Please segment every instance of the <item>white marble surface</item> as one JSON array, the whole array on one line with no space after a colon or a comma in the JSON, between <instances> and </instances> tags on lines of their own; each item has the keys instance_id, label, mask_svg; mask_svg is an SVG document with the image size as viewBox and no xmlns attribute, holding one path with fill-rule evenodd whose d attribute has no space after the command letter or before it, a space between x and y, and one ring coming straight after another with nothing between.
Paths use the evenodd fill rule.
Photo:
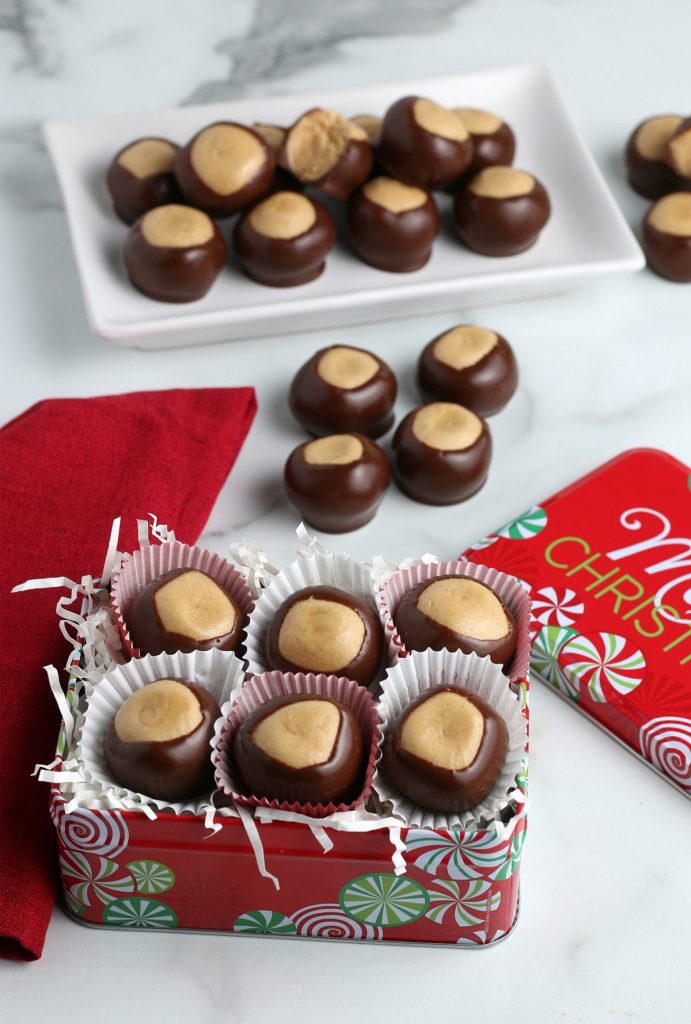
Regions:
<instances>
[{"instance_id":1,"label":"white marble surface","mask_svg":"<svg viewBox=\"0 0 691 1024\"><path fill-rule=\"evenodd\" d=\"M624 183L619 153L629 129L647 113L688 109L691 12L687 0L670 0L654 8L644 0L468 0L356 0L336 6L317 0L209 0L205 3L0 0L0 293L3 311L1 421L41 398L193 385L254 384L261 409L238 463L213 512L204 540L219 551L242 534L265 546L279 563L293 552L295 516L281 493L281 467L290 448L302 438L285 409L285 388L295 368L319 346L341 341L372 348L390 362L401 378L400 413L413 405L412 368L422 344L454 320L448 316L171 352L118 351L95 339L87 327L57 186L40 140L39 122L48 117L117 112L232 96L337 87L533 59L549 61L563 86L569 104L625 213L636 226L646 206ZM532 691L531 815L523 864L521 921L513 938L491 950L471 951L87 931L56 910L41 962L28 966L0 962L2 1019L21 1021L67 1020L304 1021L507 1021L613 1024L618 1021L684 1022L691 1019L686 973L691 953L691 818L687 801L539 685ZM465 506L423 509L391 492L373 524L343 542L355 555L409 555L429 550L450 556L500 522L626 447L656 445L691 464L691 288L669 285L645 272L546 300L473 310L472 317L505 333L516 346L522 373L521 391L494 423L495 459L489 485Z\"/></svg>"}]
</instances>

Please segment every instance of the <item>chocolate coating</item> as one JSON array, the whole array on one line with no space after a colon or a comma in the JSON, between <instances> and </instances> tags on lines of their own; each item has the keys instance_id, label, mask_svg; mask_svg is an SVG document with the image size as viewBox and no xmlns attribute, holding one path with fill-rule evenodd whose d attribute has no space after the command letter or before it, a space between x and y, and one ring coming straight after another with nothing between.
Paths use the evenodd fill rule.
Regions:
<instances>
[{"instance_id":1,"label":"chocolate coating","mask_svg":"<svg viewBox=\"0 0 691 1024\"><path fill-rule=\"evenodd\" d=\"M393 438L393 476L400 490L415 501L432 505L444 505L458 503L471 497L482 487L486 480L491 459L492 448L491 437L486 424L482 420L479 436L469 447L453 450L443 450L430 446L419 439L413 431L413 425L416 414L424 407L420 407L407 415L400 423Z\"/></svg>"},{"instance_id":2,"label":"chocolate coating","mask_svg":"<svg viewBox=\"0 0 691 1024\"><path fill-rule=\"evenodd\" d=\"M131 225L148 210L158 206L179 202L181 195L173 169L166 170L140 177L131 172L119 161L123 154L137 143L150 142L161 142L177 151L178 147L167 139L149 137L131 141L115 155L108 169L106 183L117 215L126 225Z\"/></svg>"},{"instance_id":3,"label":"chocolate coating","mask_svg":"<svg viewBox=\"0 0 691 1024\"><path fill-rule=\"evenodd\" d=\"M672 134L667 145L664 158L666 164L670 167L676 178L676 188L672 190L691 191L691 117L684 119Z\"/></svg>"},{"instance_id":4,"label":"chocolate coating","mask_svg":"<svg viewBox=\"0 0 691 1024\"><path fill-rule=\"evenodd\" d=\"M498 639L482 639L457 632L423 612L418 606L419 599L429 586L443 580L466 579L452 575L434 577L424 581L405 593L398 606L394 617L396 629L406 649L420 651L425 649L459 651L469 654L474 652L481 657L486 656L506 669L514 655L517 643L517 626L513 614L490 587L476 580L471 582L491 592L497 598L506 619L506 635Z\"/></svg>"},{"instance_id":5,"label":"chocolate coating","mask_svg":"<svg viewBox=\"0 0 691 1024\"><path fill-rule=\"evenodd\" d=\"M675 172L664 160L666 143L674 130L674 122L680 123L682 119L677 115L656 115L639 123L630 135L625 148L625 160L628 180L632 188L645 198L656 199L678 189L679 183ZM669 135L666 131L660 140L660 145L654 147L653 155L646 155L640 150L640 130L648 131L647 126L662 119L669 124Z\"/></svg>"},{"instance_id":6,"label":"chocolate coating","mask_svg":"<svg viewBox=\"0 0 691 1024\"><path fill-rule=\"evenodd\" d=\"M671 193L659 199L650 209L644 218L642 243L649 267L657 274L671 281L682 283L691 282L691 192ZM686 232L679 234L660 229L652 223L651 218L655 216L655 212L661 205L676 201L676 197L687 197L681 200L686 204Z\"/></svg>"},{"instance_id":7,"label":"chocolate coating","mask_svg":"<svg viewBox=\"0 0 691 1024\"><path fill-rule=\"evenodd\" d=\"M399 790L415 804L442 814L462 813L478 805L491 791L501 773L508 747L508 732L505 722L485 701L461 688L441 685L427 690L407 708L393 729L388 732L383 747L382 770ZM459 693L474 705L483 715L484 729L479 749L473 761L466 768L455 770L443 767L430 760L420 757L401 747L401 732L406 720L425 702L440 692Z\"/></svg>"},{"instance_id":8,"label":"chocolate coating","mask_svg":"<svg viewBox=\"0 0 691 1024\"><path fill-rule=\"evenodd\" d=\"M378 368L372 377L359 386L349 388L339 387L323 379L319 372L320 360L328 353L338 348L354 348L350 346L332 346L320 350L301 367L292 382L289 394L289 404L292 414L305 430L313 436L322 436L342 432L356 432L375 439L387 432L395 422L393 409L397 394L397 381L389 365L371 353L366 354L378 362ZM354 352L364 352L360 348Z\"/></svg>"},{"instance_id":9,"label":"chocolate coating","mask_svg":"<svg viewBox=\"0 0 691 1024\"><path fill-rule=\"evenodd\" d=\"M179 802L213 789L214 777L210 745L213 735L215 722L220 715L220 708L212 695L202 688L182 680L177 680L193 692L199 703L202 720L194 730L186 735L172 740L139 742L128 742L120 739L115 728L115 719L111 720L104 736L104 752L106 761L113 776L121 785L136 792L158 799Z\"/></svg>"},{"instance_id":10,"label":"chocolate coating","mask_svg":"<svg viewBox=\"0 0 691 1024\"><path fill-rule=\"evenodd\" d=\"M130 607L124 610L123 616L132 641L142 655L216 649L227 651L235 651L239 643L241 634L246 624L245 617L232 597L217 581L213 581L228 599L235 613L234 621L232 627L228 632L213 638L202 640L177 632L167 630L160 617L155 600L156 593L167 583L192 571L185 568L178 568L165 573L155 579L137 594Z\"/></svg>"},{"instance_id":11,"label":"chocolate coating","mask_svg":"<svg viewBox=\"0 0 691 1024\"><path fill-rule=\"evenodd\" d=\"M358 723L351 711L337 701L310 694L291 694L275 698L260 706L243 722L234 736L232 754L234 766L247 791L247 795L301 804L351 803L362 789L365 765L362 734ZM258 725L281 708L309 700L326 700L340 710L340 721L334 747L327 761L300 768L295 768L269 755L253 743L253 733Z\"/></svg>"},{"instance_id":12,"label":"chocolate coating","mask_svg":"<svg viewBox=\"0 0 691 1024\"><path fill-rule=\"evenodd\" d=\"M398 273L415 271L427 263L431 255L433 242L440 230L440 218L435 202L428 193L421 206L399 212L388 209L368 197L368 186L364 185L351 198L348 206L347 221L352 246L363 261L378 269Z\"/></svg>"},{"instance_id":13,"label":"chocolate coating","mask_svg":"<svg viewBox=\"0 0 691 1024\"><path fill-rule=\"evenodd\" d=\"M516 142L513 131L507 123L503 122L496 131L485 134L478 134L469 129L473 144L473 157L467 173L474 174L489 166L502 165L511 165L515 156Z\"/></svg>"},{"instance_id":14,"label":"chocolate coating","mask_svg":"<svg viewBox=\"0 0 691 1024\"><path fill-rule=\"evenodd\" d=\"M480 416L485 417L495 414L504 408L515 392L518 384L518 369L513 349L502 335L496 335L497 341L493 348L478 360L470 365L457 369L440 360L435 354L435 346L449 332L445 332L429 342L420 355L417 368L417 385L425 401L443 401L456 402L472 410Z\"/></svg>"},{"instance_id":15,"label":"chocolate coating","mask_svg":"<svg viewBox=\"0 0 691 1024\"><path fill-rule=\"evenodd\" d=\"M304 196L303 201L310 204L315 214L315 221L308 230L291 238L270 237L255 230L251 221L252 214L257 207L245 212L236 225L233 237L235 250L243 270L248 276L262 284L274 287L291 287L308 283L320 276L325 267L325 257L335 244L336 232L332 217L322 205L314 200ZM291 193L275 192L270 198Z\"/></svg>"},{"instance_id":16,"label":"chocolate coating","mask_svg":"<svg viewBox=\"0 0 691 1024\"><path fill-rule=\"evenodd\" d=\"M276 161L273 151L260 134L249 127L232 122L217 122L201 130L177 153L175 164L175 175L181 191L187 202L216 218L221 218L229 216L258 199L271 187ZM263 151L263 160L261 165L253 176L238 189L227 194L218 193L204 182L193 165L192 153L196 143L208 130L223 126L241 130L256 139Z\"/></svg>"},{"instance_id":17,"label":"chocolate coating","mask_svg":"<svg viewBox=\"0 0 691 1024\"><path fill-rule=\"evenodd\" d=\"M305 460L305 450L312 441L300 445L293 451L286 462L284 476L287 494L308 524L327 533L342 533L358 529L373 519L389 485L390 471L387 457L378 445L361 434L353 434L362 446L362 455L354 461L346 463L313 464Z\"/></svg>"},{"instance_id":18,"label":"chocolate coating","mask_svg":"<svg viewBox=\"0 0 691 1024\"><path fill-rule=\"evenodd\" d=\"M268 629L265 642L266 661L269 668L287 672L322 671L351 679L365 686L369 686L379 673L387 656L382 625L374 609L362 599L332 586L319 585L301 589L290 596L280 607ZM312 599L342 604L358 616L364 627L364 637L359 650L349 663L335 668L302 665L283 656L279 648L281 629L288 614L295 605Z\"/></svg>"},{"instance_id":19,"label":"chocolate coating","mask_svg":"<svg viewBox=\"0 0 691 1024\"><path fill-rule=\"evenodd\" d=\"M377 159L392 177L430 191L443 188L462 175L470 165L473 152L473 144L469 135L463 140L448 138L424 129L414 117L414 107L420 97L408 96L397 101L388 109L383 119L380 142L377 148Z\"/></svg>"},{"instance_id":20,"label":"chocolate coating","mask_svg":"<svg viewBox=\"0 0 691 1024\"><path fill-rule=\"evenodd\" d=\"M126 271L131 282L144 295L161 302L181 303L199 300L206 294L216 279L225 262L226 252L224 240L215 224L211 224L212 230L209 239L202 244L184 247L164 245L152 245L142 232L145 219L156 211L148 211L132 227L125 243L123 254ZM172 209L172 207L158 207L155 209ZM177 207L183 211L187 207Z\"/></svg>"},{"instance_id":21,"label":"chocolate coating","mask_svg":"<svg viewBox=\"0 0 691 1024\"><path fill-rule=\"evenodd\" d=\"M305 185L310 185L331 198L344 202L356 188L366 180L371 171L373 163L372 147L364 130L332 111L315 108L304 114L289 128L278 156L279 165L292 174ZM325 172L320 174L309 173L297 165L291 157L291 148L296 132L312 131L315 149L329 149L334 134L340 134L345 141L342 149ZM348 130L358 136L344 139Z\"/></svg>"},{"instance_id":22,"label":"chocolate coating","mask_svg":"<svg viewBox=\"0 0 691 1024\"><path fill-rule=\"evenodd\" d=\"M534 244L550 216L550 203L548 195L541 183L535 179L530 193L503 198L477 194L473 188L477 177L462 187L456 195L453 210L454 225L461 241L470 249L483 255L496 257L513 255L525 251Z\"/></svg>"}]
</instances>

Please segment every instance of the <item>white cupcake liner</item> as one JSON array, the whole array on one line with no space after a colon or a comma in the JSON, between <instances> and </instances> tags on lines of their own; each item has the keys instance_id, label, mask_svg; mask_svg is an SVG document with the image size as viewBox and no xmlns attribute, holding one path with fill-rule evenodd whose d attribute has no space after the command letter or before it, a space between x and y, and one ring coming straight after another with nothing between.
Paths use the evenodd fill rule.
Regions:
<instances>
[{"instance_id":1,"label":"white cupcake liner","mask_svg":"<svg viewBox=\"0 0 691 1024\"><path fill-rule=\"evenodd\" d=\"M366 689L352 680L334 675L307 673L284 673L274 671L251 677L233 696L229 715L223 723L212 757L216 770L216 783L219 790L238 804L256 808L269 808L300 816L323 818L342 812L349 812L364 805L371 791L375 760L381 739L381 730L372 698ZM246 789L234 773L231 754L234 736L241 725L255 710L273 699L288 694L306 694L323 696L339 702L353 713L362 731L363 746L367 759L363 785L356 799L348 803L308 804L259 797L248 795Z\"/></svg>"},{"instance_id":2,"label":"white cupcake liner","mask_svg":"<svg viewBox=\"0 0 691 1024\"><path fill-rule=\"evenodd\" d=\"M212 650L188 653L149 655L116 667L102 678L90 697L85 711L81 736L75 755L83 766L83 773L88 784L96 788L112 807L132 807L144 810L150 809L178 814L204 814L212 802L212 791L195 800L172 802L151 797L122 786L113 777L105 761L103 739L106 729L122 704L133 693L147 684L162 678L183 679L208 691L221 706L230 699L233 692L239 689L245 676L243 663L231 652ZM214 740L209 744L209 756L211 760Z\"/></svg>"},{"instance_id":3,"label":"white cupcake liner","mask_svg":"<svg viewBox=\"0 0 691 1024\"><path fill-rule=\"evenodd\" d=\"M496 569L461 560L420 563L406 567L389 577L378 589L377 599L390 647L390 662L394 663L410 653L396 630L395 617L400 602L405 594L420 583L440 576L455 575L476 580L489 586L512 613L516 621L517 633L517 644L515 653L505 674L512 684L527 678L530 659L530 596L515 578Z\"/></svg>"},{"instance_id":4,"label":"white cupcake liner","mask_svg":"<svg viewBox=\"0 0 691 1024\"><path fill-rule=\"evenodd\" d=\"M139 650L134 646L127 628L127 614L132 602L139 592L160 575L178 568L196 569L210 576L234 599L247 621L254 606L254 599L245 579L238 569L221 556L206 549L187 545L175 540L159 544L154 544L142 547L130 555L126 555L114 573L111 600L113 610L125 650L133 658L141 657Z\"/></svg>"},{"instance_id":5,"label":"white cupcake liner","mask_svg":"<svg viewBox=\"0 0 691 1024\"><path fill-rule=\"evenodd\" d=\"M384 726L375 768L374 791L381 801L390 805L392 813L407 825L432 829L454 829L475 830L487 827L501 818L502 812L508 809L515 811L513 803L516 787L516 775L520 770L527 743L527 724L521 712L519 701L508 687L500 666L493 663L489 658L460 652L426 650L421 652L414 651L390 668L382 685L382 694L377 707ZM402 795L380 770L384 737L389 729L393 728L405 709L425 691L441 684L462 687L486 701L505 721L509 735L507 754L502 771L493 789L483 801L470 811L454 815L444 815L421 807Z\"/></svg>"}]
</instances>

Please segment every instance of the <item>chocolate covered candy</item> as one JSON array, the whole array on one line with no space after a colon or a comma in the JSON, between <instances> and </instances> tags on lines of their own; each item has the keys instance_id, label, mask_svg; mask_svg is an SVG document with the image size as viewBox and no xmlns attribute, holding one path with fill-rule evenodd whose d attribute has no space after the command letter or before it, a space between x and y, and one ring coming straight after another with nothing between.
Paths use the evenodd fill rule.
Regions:
<instances>
[{"instance_id":1,"label":"chocolate covered candy","mask_svg":"<svg viewBox=\"0 0 691 1024\"><path fill-rule=\"evenodd\" d=\"M691 191L691 118L686 118L674 130L667 144L665 151L665 161L671 169L676 177L677 182L675 190Z\"/></svg>"},{"instance_id":2,"label":"chocolate covered candy","mask_svg":"<svg viewBox=\"0 0 691 1024\"><path fill-rule=\"evenodd\" d=\"M174 164L178 146L166 139L154 137L146 137L131 142L117 153L109 167L106 181L116 214L128 225L132 225L139 217L152 208L177 202L181 198L174 172Z\"/></svg>"},{"instance_id":3,"label":"chocolate covered candy","mask_svg":"<svg viewBox=\"0 0 691 1024\"><path fill-rule=\"evenodd\" d=\"M322 672L346 677L367 686L373 682L381 669L385 653L383 630L375 610L360 598L334 587L321 585L304 588L294 593L281 605L267 631L265 646L266 660L269 668L289 672Z\"/></svg>"},{"instance_id":4,"label":"chocolate covered candy","mask_svg":"<svg viewBox=\"0 0 691 1024\"><path fill-rule=\"evenodd\" d=\"M347 221L352 246L363 261L381 270L400 273L417 270L429 261L433 242L439 232L440 220L436 204L430 195L422 189L407 185L388 177L377 177L366 183L351 196L348 207Z\"/></svg>"},{"instance_id":5,"label":"chocolate covered candy","mask_svg":"<svg viewBox=\"0 0 691 1024\"><path fill-rule=\"evenodd\" d=\"M240 726L233 739L232 754L234 765L248 795L285 802L305 804L350 803L362 787L364 768L363 740L359 724L351 711L336 700L309 694L292 694L277 697L260 706Z\"/></svg>"},{"instance_id":6,"label":"chocolate covered candy","mask_svg":"<svg viewBox=\"0 0 691 1024\"><path fill-rule=\"evenodd\" d=\"M393 409L397 393L397 380L387 363L367 351L349 346L333 346L318 351L297 373L290 387L289 406L294 416L307 432L315 436L346 432L356 432L376 439L388 431L394 423Z\"/></svg>"},{"instance_id":7,"label":"chocolate covered candy","mask_svg":"<svg viewBox=\"0 0 691 1024\"><path fill-rule=\"evenodd\" d=\"M350 121L360 128L365 131L372 147L376 147L380 140L383 118L379 116L365 113L356 115L350 118Z\"/></svg>"},{"instance_id":8,"label":"chocolate covered candy","mask_svg":"<svg viewBox=\"0 0 691 1024\"><path fill-rule=\"evenodd\" d=\"M486 328L469 325L460 325L436 337L424 349L419 358L417 369L417 383L422 396L429 401L439 400L459 403L484 417L497 413L505 406L515 392L518 381L518 371L515 356L508 342L500 335Z\"/></svg>"},{"instance_id":9,"label":"chocolate covered candy","mask_svg":"<svg viewBox=\"0 0 691 1024\"><path fill-rule=\"evenodd\" d=\"M441 685L427 690L404 711L385 739L381 769L402 794L419 806L443 814L463 813L478 805L490 793L501 773L508 747L508 731L504 721L487 702L459 687Z\"/></svg>"},{"instance_id":10,"label":"chocolate covered candy","mask_svg":"<svg viewBox=\"0 0 691 1024\"><path fill-rule=\"evenodd\" d=\"M473 144L467 129L461 120L451 111L428 99L409 95L397 101L387 111L383 120L377 158L391 176L408 184L428 190L441 189L461 176L469 167L473 152Z\"/></svg>"},{"instance_id":11,"label":"chocolate covered candy","mask_svg":"<svg viewBox=\"0 0 691 1024\"><path fill-rule=\"evenodd\" d=\"M514 616L492 589L480 581L458 575L445 575L425 580L404 594L396 610L394 617L397 632L407 650L444 649L486 656L506 668L516 651L517 629Z\"/></svg>"},{"instance_id":12,"label":"chocolate covered candy","mask_svg":"<svg viewBox=\"0 0 691 1024\"><path fill-rule=\"evenodd\" d=\"M514 134L510 126L495 114L481 109L466 107L453 108L453 113L459 116L469 133L473 144L473 156L466 173L471 174L477 173L487 167L501 165L512 165L515 153L516 143Z\"/></svg>"},{"instance_id":13,"label":"chocolate covered candy","mask_svg":"<svg viewBox=\"0 0 691 1024\"><path fill-rule=\"evenodd\" d=\"M133 693L121 706L104 734L104 751L106 762L113 777L119 784L131 790L157 799L179 802L202 794L213 787L213 771L210 746L215 722L220 714L217 702L205 689L182 680L162 679L150 683Z\"/></svg>"},{"instance_id":14,"label":"chocolate covered candy","mask_svg":"<svg viewBox=\"0 0 691 1024\"><path fill-rule=\"evenodd\" d=\"M172 204L154 208L143 215L130 230L123 252L125 267L131 283L142 293L158 301L178 303L196 301L206 294L216 279L227 258L225 244L217 227L205 213L187 206Z\"/></svg>"},{"instance_id":15,"label":"chocolate covered candy","mask_svg":"<svg viewBox=\"0 0 691 1024\"><path fill-rule=\"evenodd\" d=\"M296 191L277 191L242 215L234 230L234 246L243 270L260 283L274 287L291 287L307 283L318 277L324 270L326 256L335 243L335 228L331 216L320 204Z\"/></svg>"},{"instance_id":16,"label":"chocolate covered candy","mask_svg":"<svg viewBox=\"0 0 691 1024\"><path fill-rule=\"evenodd\" d=\"M132 641L142 654L186 652L216 648L229 651L236 649L245 623L243 614L233 598L211 577L196 569L179 568L162 574L140 591L123 615Z\"/></svg>"},{"instance_id":17,"label":"chocolate covered candy","mask_svg":"<svg viewBox=\"0 0 691 1024\"><path fill-rule=\"evenodd\" d=\"M268 190L271 184L276 163L272 149L259 133L245 126L231 122L219 122L208 126L195 135L177 154L175 164L176 179L187 202L214 217L227 217L255 201Z\"/></svg>"},{"instance_id":18,"label":"chocolate covered candy","mask_svg":"<svg viewBox=\"0 0 691 1024\"><path fill-rule=\"evenodd\" d=\"M358 125L334 111L316 107L304 114L288 130L279 155L279 163L305 185L311 185L334 199L345 200L369 175L373 161L372 150L367 133Z\"/></svg>"},{"instance_id":19,"label":"chocolate covered candy","mask_svg":"<svg viewBox=\"0 0 691 1024\"><path fill-rule=\"evenodd\" d=\"M360 434L341 434L327 436L298 446L291 454L286 463L284 477L287 494L309 525L329 533L342 533L361 528L373 518L389 485L390 471L387 457L377 444Z\"/></svg>"},{"instance_id":20,"label":"chocolate covered candy","mask_svg":"<svg viewBox=\"0 0 691 1024\"><path fill-rule=\"evenodd\" d=\"M486 168L473 178L457 192L454 203L453 214L455 228L462 242L475 252L489 256L506 256L519 253L533 246L550 216L550 202L544 187L532 174L510 167L498 166Z\"/></svg>"},{"instance_id":21,"label":"chocolate covered candy","mask_svg":"<svg viewBox=\"0 0 691 1024\"><path fill-rule=\"evenodd\" d=\"M673 281L683 283L691 282L691 191L671 193L655 202L643 220L643 246L649 266L659 275Z\"/></svg>"},{"instance_id":22,"label":"chocolate covered candy","mask_svg":"<svg viewBox=\"0 0 691 1024\"><path fill-rule=\"evenodd\" d=\"M628 140L625 151L625 158L628 180L633 189L643 196L652 199L656 199L678 188L677 175L665 159L670 138L684 119L678 115L660 115L645 119L635 128Z\"/></svg>"},{"instance_id":23,"label":"chocolate covered candy","mask_svg":"<svg viewBox=\"0 0 691 1024\"><path fill-rule=\"evenodd\" d=\"M438 402L420 407L408 414L399 425L393 439L393 471L396 482L404 494L419 502L435 505L453 504L469 498L481 488L487 477L491 456L491 438L486 423L472 411L454 403Z\"/></svg>"}]
</instances>

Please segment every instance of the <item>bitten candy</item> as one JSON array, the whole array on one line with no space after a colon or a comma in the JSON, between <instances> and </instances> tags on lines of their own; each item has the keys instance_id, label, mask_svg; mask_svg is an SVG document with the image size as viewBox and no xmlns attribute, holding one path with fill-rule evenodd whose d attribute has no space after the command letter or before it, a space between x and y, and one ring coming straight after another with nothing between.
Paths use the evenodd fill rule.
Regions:
<instances>
[{"instance_id":1,"label":"bitten candy","mask_svg":"<svg viewBox=\"0 0 691 1024\"><path fill-rule=\"evenodd\" d=\"M347 221L352 246L363 261L381 270L400 273L415 271L427 263L431 255L433 242L439 232L440 220L435 202L425 190L385 177L377 177L367 182L351 196L348 207Z\"/></svg>"},{"instance_id":2,"label":"bitten candy","mask_svg":"<svg viewBox=\"0 0 691 1024\"><path fill-rule=\"evenodd\" d=\"M341 533L358 529L373 519L390 483L390 471L387 457L377 444L360 434L340 434L327 436L298 446L291 454L286 463L284 477L288 497L297 507L307 524L329 533Z\"/></svg>"},{"instance_id":3,"label":"bitten candy","mask_svg":"<svg viewBox=\"0 0 691 1024\"><path fill-rule=\"evenodd\" d=\"M665 160L668 143L673 133L684 119L678 115L660 115L645 119L633 131L628 139L625 151L625 158L628 180L633 189L646 198L656 199L679 188L676 174Z\"/></svg>"},{"instance_id":4,"label":"bitten candy","mask_svg":"<svg viewBox=\"0 0 691 1024\"><path fill-rule=\"evenodd\" d=\"M176 179L187 202L214 217L227 217L258 199L271 185L276 162L272 149L257 131L233 122L219 122L208 126L195 135L177 154L175 164Z\"/></svg>"},{"instance_id":5,"label":"bitten candy","mask_svg":"<svg viewBox=\"0 0 691 1024\"><path fill-rule=\"evenodd\" d=\"M474 174L489 166L504 165L511 165L515 156L516 142L514 134L510 126L495 114L481 109L465 107L453 108L453 113L459 117L469 132L473 143L473 156L467 174Z\"/></svg>"},{"instance_id":6,"label":"bitten candy","mask_svg":"<svg viewBox=\"0 0 691 1024\"><path fill-rule=\"evenodd\" d=\"M469 325L459 325L433 339L423 350L418 361L417 381L420 392L427 401L441 400L459 403L483 417L492 415L500 411L514 394L518 381L518 370L513 350L505 338L490 329Z\"/></svg>"},{"instance_id":7,"label":"bitten candy","mask_svg":"<svg viewBox=\"0 0 691 1024\"><path fill-rule=\"evenodd\" d=\"M131 142L116 154L109 167L106 180L116 214L128 225L132 225L142 214L155 207L177 202L181 197L174 173L174 164L178 146L166 139L154 137L146 137Z\"/></svg>"},{"instance_id":8,"label":"bitten candy","mask_svg":"<svg viewBox=\"0 0 691 1024\"><path fill-rule=\"evenodd\" d=\"M335 111L320 108L316 108L307 112L289 128L279 154L279 164L294 175L301 183L314 186L326 195L338 200L345 200L369 175L373 160L371 145L366 131L354 122L348 120Z\"/></svg>"},{"instance_id":9,"label":"bitten candy","mask_svg":"<svg viewBox=\"0 0 691 1024\"><path fill-rule=\"evenodd\" d=\"M456 575L444 575L425 580L404 594L394 614L395 627L407 650L444 649L477 654L505 667L509 664L516 650L517 636L516 622L513 615L491 588L478 580Z\"/></svg>"},{"instance_id":10,"label":"bitten candy","mask_svg":"<svg viewBox=\"0 0 691 1024\"><path fill-rule=\"evenodd\" d=\"M139 592L123 616L132 641L142 654L186 652L216 648L229 651L236 650L245 623L243 614L234 600L214 579L199 570L180 568L162 574Z\"/></svg>"},{"instance_id":11,"label":"bitten candy","mask_svg":"<svg viewBox=\"0 0 691 1024\"><path fill-rule=\"evenodd\" d=\"M508 256L522 252L534 244L550 216L550 201L542 184L531 174L511 167L498 166L486 168L459 189L454 200L453 215L455 228L462 242L475 252L489 256Z\"/></svg>"},{"instance_id":12,"label":"bitten candy","mask_svg":"<svg viewBox=\"0 0 691 1024\"><path fill-rule=\"evenodd\" d=\"M408 96L397 101L387 110L383 120L377 158L391 176L408 184L428 190L441 189L462 175L470 165L473 152L473 144L467 129L458 116L451 111L426 98Z\"/></svg>"},{"instance_id":13,"label":"bitten candy","mask_svg":"<svg viewBox=\"0 0 691 1024\"><path fill-rule=\"evenodd\" d=\"M291 694L277 697L260 706L240 726L233 739L232 758L236 769L249 795L300 804L317 804L351 802L362 787L364 764L363 740L359 724L350 710L334 699L306 694Z\"/></svg>"},{"instance_id":14,"label":"bitten candy","mask_svg":"<svg viewBox=\"0 0 691 1024\"><path fill-rule=\"evenodd\" d=\"M393 439L393 472L397 485L408 497L423 503L435 505L453 504L469 498L481 488L487 478L492 450L490 433L485 422L469 409L454 403L436 402L418 408L407 415L399 425Z\"/></svg>"},{"instance_id":15,"label":"bitten candy","mask_svg":"<svg viewBox=\"0 0 691 1024\"><path fill-rule=\"evenodd\" d=\"M278 610L267 631L265 645L268 668L288 672L322 672L346 677L367 686L373 682L381 669L385 655L383 629L375 610L363 600L335 587L320 585L301 589L286 599Z\"/></svg>"},{"instance_id":16,"label":"bitten candy","mask_svg":"<svg viewBox=\"0 0 691 1024\"><path fill-rule=\"evenodd\" d=\"M199 795L213 787L213 770L210 746L215 722L221 713L217 702L205 689L182 680L162 679L150 683L134 692L121 706L108 727L104 737L104 756L113 777L124 787L154 798L176 802Z\"/></svg>"},{"instance_id":17,"label":"bitten candy","mask_svg":"<svg viewBox=\"0 0 691 1024\"><path fill-rule=\"evenodd\" d=\"M649 266L659 275L673 281L683 283L691 282L691 191L672 193L658 200L649 210L643 222L643 246Z\"/></svg>"},{"instance_id":18,"label":"bitten candy","mask_svg":"<svg viewBox=\"0 0 691 1024\"><path fill-rule=\"evenodd\" d=\"M314 436L321 436L333 433L356 432L375 439L387 432L395 422L393 409L397 394L397 381L388 364L371 353L351 346L332 346L318 351L299 370L292 382L289 394L289 405L293 415L306 431Z\"/></svg>"},{"instance_id":19,"label":"bitten candy","mask_svg":"<svg viewBox=\"0 0 691 1024\"><path fill-rule=\"evenodd\" d=\"M442 814L463 813L478 805L491 791L501 773L508 747L508 731L504 721L487 702L459 687L441 685L427 690L404 711L395 725L388 731L384 744L381 770L399 790L415 804Z\"/></svg>"}]
</instances>

